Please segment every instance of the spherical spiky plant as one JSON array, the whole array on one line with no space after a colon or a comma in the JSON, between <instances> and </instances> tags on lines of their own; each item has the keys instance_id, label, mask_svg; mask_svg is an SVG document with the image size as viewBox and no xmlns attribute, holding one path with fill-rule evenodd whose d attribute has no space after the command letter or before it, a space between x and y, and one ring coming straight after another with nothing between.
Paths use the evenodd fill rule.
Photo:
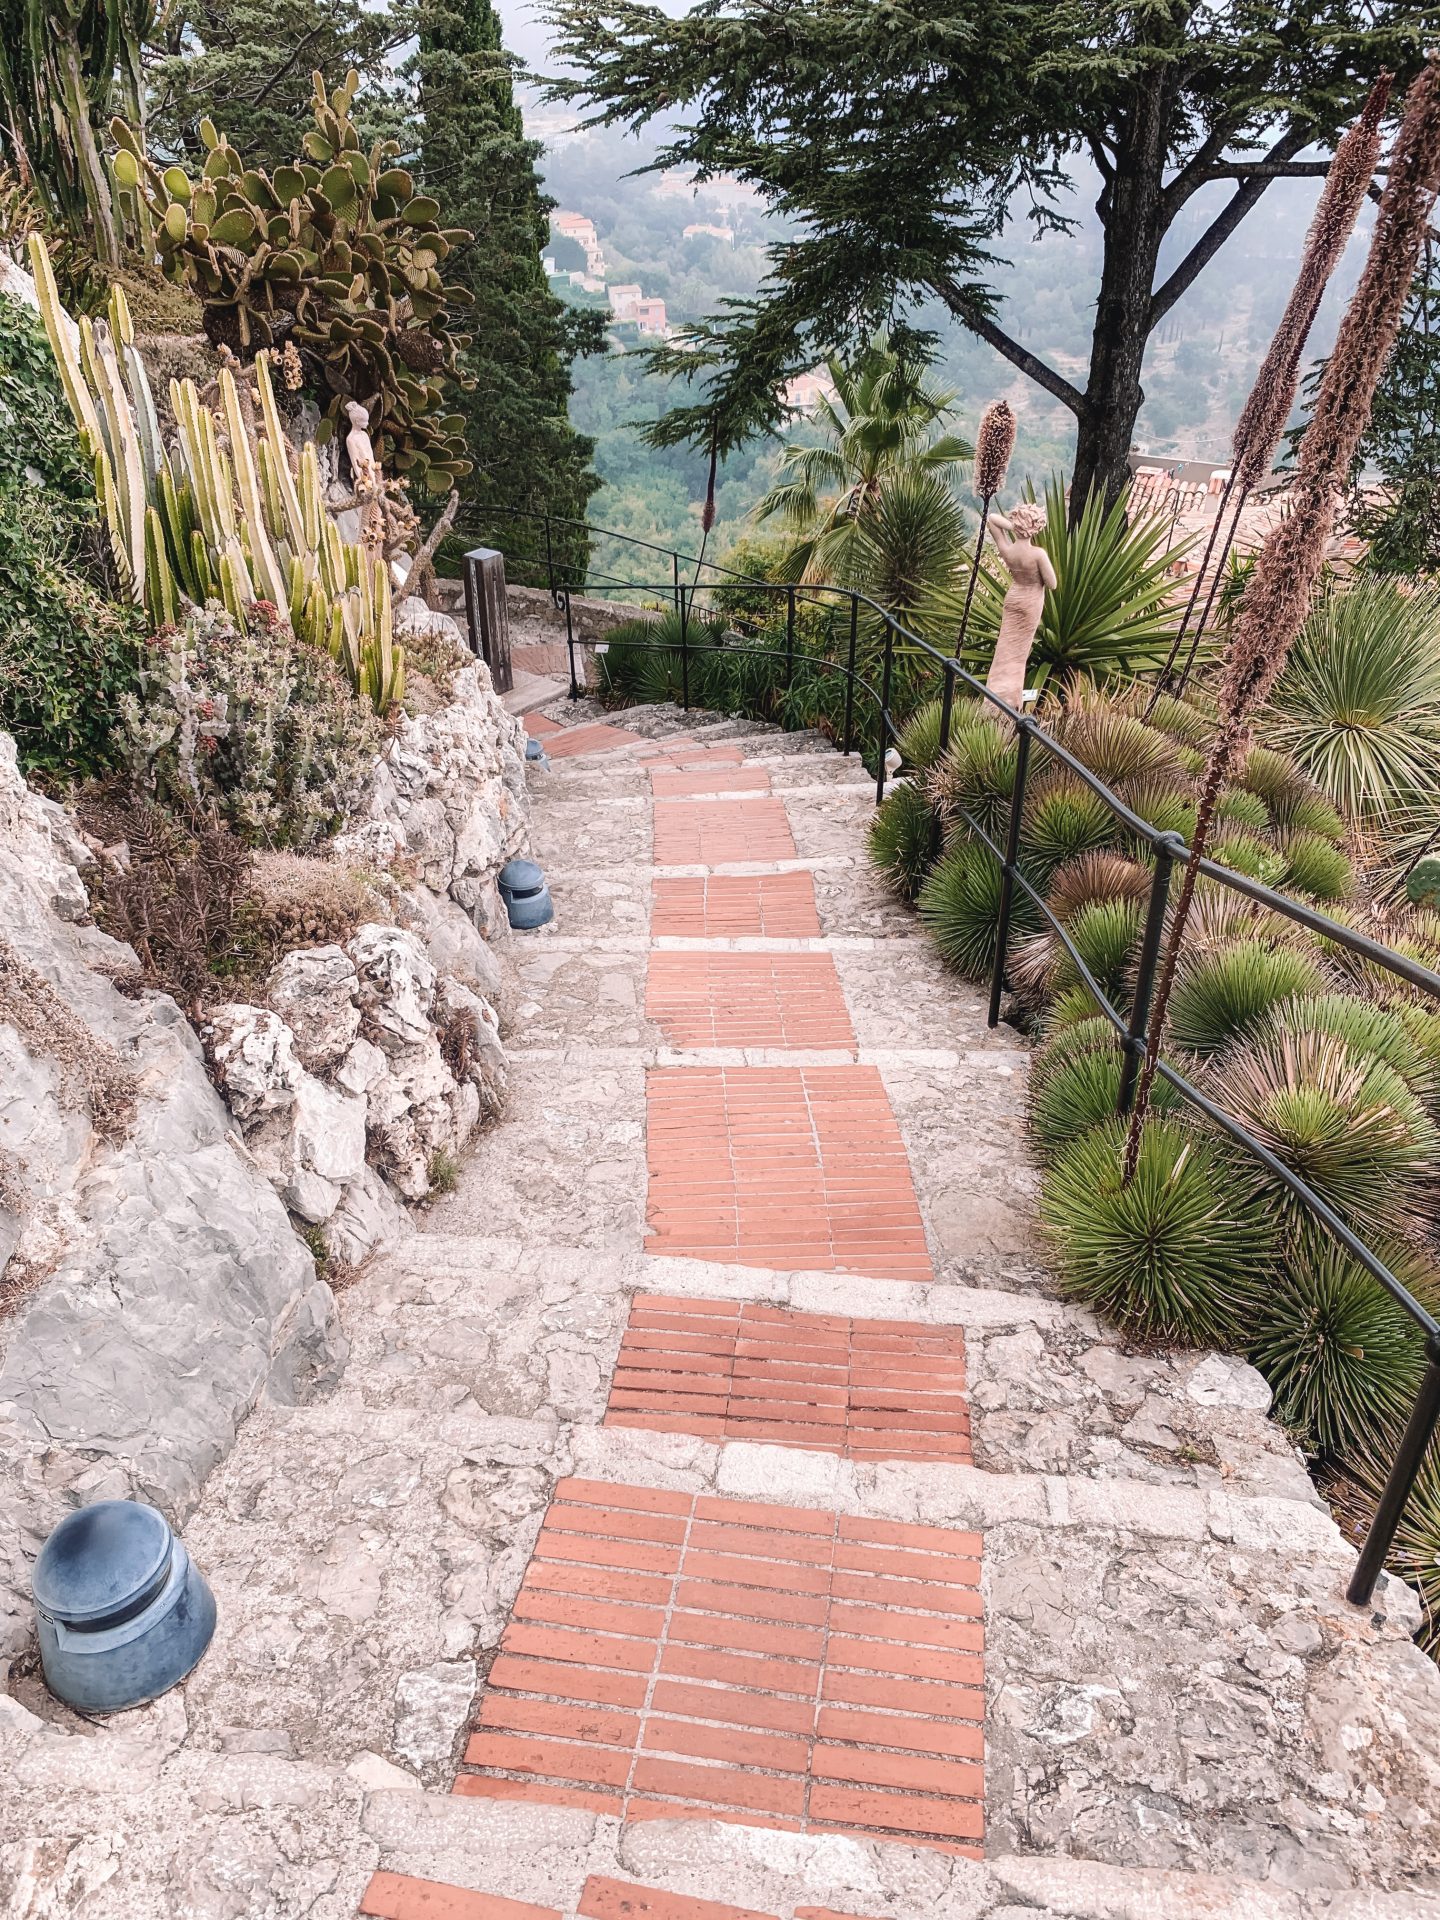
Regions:
<instances>
[{"instance_id":1,"label":"spherical spiky plant","mask_svg":"<svg viewBox=\"0 0 1440 1920\"><path fill-rule=\"evenodd\" d=\"M1440 1135L1420 1100L1393 1069L1369 1053L1325 1032L1257 1036L1232 1049L1211 1067L1203 1084L1208 1095L1361 1234L1417 1230L1430 1219L1440 1161ZM1237 1187L1294 1219L1304 1214L1300 1202L1254 1158L1237 1145L1227 1149Z\"/></svg>"},{"instance_id":2,"label":"spherical spiky plant","mask_svg":"<svg viewBox=\"0 0 1440 1920\"><path fill-rule=\"evenodd\" d=\"M1088 901L1062 922L1084 968L1113 1005L1121 998L1132 954L1139 939L1143 917L1142 905L1129 898ZM1017 990L1037 1000L1085 983L1075 957L1053 928L1045 928L1018 947L1010 963L1010 976Z\"/></svg>"},{"instance_id":3,"label":"spherical spiky plant","mask_svg":"<svg viewBox=\"0 0 1440 1920\"><path fill-rule=\"evenodd\" d=\"M1247 754L1243 767L1235 777L1239 785L1255 794L1262 800L1277 823L1289 824L1295 808L1320 796L1319 791L1289 756L1272 748L1254 745Z\"/></svg>"},{"instance_id":4,"label":"spherical spiky plant","mask_svg":"<svg viewBox=\"0 0 1440 1920\"><path fill-rule=\"evenodd\" d=\"M927 772L938 760L943 703L937 699L928 702L916 710L901 730L897 745L905 767ZM962 693L957 695L953 705L951 720L952 737L956 730L973 722L978 715L979 700Z\"/></svg>"},{"instance_id":5,"label":"spherical spiky plant","mask_svg":"<svg viewBox=\"0 0 1440 1920\"><path fill-rule=\"evenodd\" d=\"M1440 1010L1436 1010L1433 1002L1424 1003L1400 1001L1393 1006L1394 1014L1403 1024L1423 1062L1424 1081L1414 1083L1432 1112L1440 1107Z\"/></svg>"},{"instance_id":6,"label":"spherical spiky plant","mask_svg":"<svg viewBox=\"0 0 1440 1920\"><path fill-rule=\"evenodd\" d=\"M1432 1446L1401 1515L1387 1559L1387 1568L1419 1591L1424 1615L1416 1643L1434 1660L1440 1661L1440 1452ZM1348 1537L1358 1545L1369 1530L1388 1477L1393 1455L1383 1448L1374 1454L1362 1454L1346 1463L1347 1471L1325 1487L1328 1497Z\"/></svg>"},{"instance_id":7,"label":"spherical spiky plant","mask_svg":"<svg viewBox=\"0 0 1440 1920\"><path fill-rule=\"evenodd\" d=\"M964 718L953 728L947 752L931 768L928 782L930 802L948 822L958 821L965 812L986 832L994 835L1006 823L1018 757L1013 737L1005 728L985 717Z\"/></svg>"},{"instance_id":8,"label":"spherical spiky plant","mask_svg":"<svg viewBox=\"0 0 1440 1920\"><path fill-rule=\"evenodd\" d=\"M868 836L869 857L893 892L903 900L914 900L929 865L934 818L922 788L910 780L894 782L872 819Z\"/></svg>"},{"instance_id":9,"label":"spherical spiky plant","mask_svg":"<svg viewBox=\"0 0 1440 1920\"><path fill-rule=\"evenodd\" d=\"M1287 948L1275 948L1256 938L1210 949L1188 950L1178 973L1170 1004L1169 1037L1176 1046L1201 1054L1214 1053L1257 1026L1276 1005L1297 995L1318 993L1323 983L1319 967L1307 954Z\"/></svg>"},{"instance_id":10,"label":"spherical spiky plant","mask_svg":"<svg viewBox=\"0 0 1440 1920\"><path fill-rule=\"evenodd\" d=\"M1231 788L1216 802L1215 819L1262 835L1269 831L1270 821L1268 810L1259 796L1243 788Z\"/></svg>"},{"instance_id":11,"label":"spherical spiky plant","mask_svg":"<svg viewBox=\"0 0 1440 1920\"><path fill-rule=\"evenodd\" d=\"M1315 832L1290 832L1282 841L1282 849L1287 865L1286 881L1289 887L1322 902L1337 902L1349 897L1354 888L1354 874L1350 862L1342 850L1330 840Z\"/></svg>"},{"instance_id":12,"label":"spherical spiky plant","mask_svg":"<svg viewBox=\"0 0 1440 1920\"><path fill-rule=\"evenodd\" d=\"M1108 1018L1090 1018L1055 1032L1033 1055L1029 1079L1029 1117L1031 1134L1043 1157L1048 1158L1068 1147L1082 1131L1115 1118L1121 1085L1122 1050L1117 1032ZM1154 1104L1159 1109L1175 1104L1178 1096L1162 1081Z\"/></svg>"},{"instance_id":13,"label":"spherical spiky plant","mask_svg":"<svg viewBox=\"0 0 1440 1920\"><path fill-rule=\"evenodd\" d=\"M1182 775L1184 771L1175 741L1108 702L1102 693L1090 692L1070 700L1052 720L1052 728L1058 740L1103 782L1111 786L1157 774Z\"/></svg>"},{"instance_id":14,"label":"spherical spiky plant","mask_svg":"<svg viewBox=\"0 0 1440 1920\"><path fill-rule=\"evenodd\" d=\"M1126 783L1121 796L1129 807L1158 833L1177 833L1188 842L1195 829L1196 807L1192 783L1187 779L1162 774L1148 776Z\"/></svg>"},{"instance_id":15,"label":"spherical spiky plant","mask_svg":"<svg viewBox=\"0 0 1440 1920\"><path fill-rule=\"evenodd\" d=\"M1256 1207L1238 1195L1212 1144L1176 1119L1152 1119L1143 1134L1135 1176L1127 1185L1122 1178L1123 1125L1116 1120L1093 1128L1061 1153L1046 1175L1040 1206L1043 1219L1058 1249L1063 1292L1108 1316L1134 1337L1233 1347L1244 1342L1272 1252L1270 1231Z\"/></svg>"},{"instance_id":16,"label":"spherical spiky plant","mask_svg":"<svg viewBox=\"0 0 1440 1920\"><path fill-rule=\"evenodd\" d=\"M1044 1018L1044 1031L1047 1037L1058 1035L1087 1025L1097 1018L1103 1019L1107 1027L1112 1024L1101 1011L1097 1002L1089 990L1081 984L1066 989L1057 995L1046 1010Z\"/></svg>"},{"instance_id":17,"label":"spherical spiky plant","mask_svg":"<svg viewBox=\"0 0 1440 1920\"><path fill-rule=\"evenodd\" d=\"M958 838L926 879L918 894L918 911L946 963L964 976L977 980L989 972L995 957L1002 876L1001 867L989 850L973 839Z\"/></svg>"},{"instance_id":18,"label":"spherical spiky plant","mask_svg":"<svg viewBox=\"0 0 1440 1920\"><path fill-rule=\"evenodd\" d=\"M1332 1458L1392 1442L1408 1418L1425 1364L1424 1335L1412 1316L1342 1247L1316 1225L1301 1231L1277 1261L1273 1280L1258 1304L1248 1353L1275 1391L1273 1413L1308 1451ZM1408 1244L1386 1239L1374 1245L1378 1256L1421 1303L1433 1307L1440 1293L1433 1263Z\"/></svg>"},{"instance_id":19,"label":"spherical spiky plant","mask_svg":"<svg viewBox=\"0 0 1440 1920\"><path fill-rule=\"evenodd\" d=\"M1286 874L1287 866L1284 856L1253 833L1241 828L1232 827L1215 834L1210 846L1209 856L1220 864L1269 886L1276 886Z\"/></svg>"},{"instance_id":20,"label":"spherical spiky plant","mask_svg":"<svg viewBox=\"0 0 1440 1920\"><path fill-rule=\"evenodd\" d=\"M1345 828L1341 817L1330 801L1317 791L1300 799L1287 808L1285 823L1291 830L1316 834L1333 843L1340 843L1345 837Z\"/></svg>"},{"instance_id":21,"label":"spherical spiky plant","mask_svg":"<svg viewBox=\"0 0 1440 1920\"><path fill-rule=\"evenodd\" d=\"M1028 791L1021 835L1022 848L1037 867L1052 870L1075 859L1086 852L1115 842L1118 824L1112 809L1079 779L1066 775L1035 782Z\"/></svg>"},{"instance_id":22,"label":"spherical spiky plant","mask_svg":"<svg viewBox=\"0 0 1440 1920\"><path fill-rule=\"evenodd\" d=\"M1358 1055L1370 1054L1395 1071L1418 1097L1430 1104L1440 1092L1440 1016L1421 1008L1396 1010L1348 994L1331 992L1290 999L1275 1006L1257 1030L1268 1036L1328 1033ZM1406 1016L1412 1011L1417 1018L1414 1025Z\"/></svg>"}]
</instances>

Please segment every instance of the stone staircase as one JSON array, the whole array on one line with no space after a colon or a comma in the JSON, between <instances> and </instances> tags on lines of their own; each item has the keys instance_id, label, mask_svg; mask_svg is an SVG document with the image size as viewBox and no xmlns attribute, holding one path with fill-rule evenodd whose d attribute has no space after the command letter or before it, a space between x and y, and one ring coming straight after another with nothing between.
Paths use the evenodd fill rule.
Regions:
<instances>
[{"instance_id":1,"label":"stone staircase","mask_svg":"<svg viewBox=\"0 0 1440 1920\"><path fill-rule=\"evenodd\" d=\"M603 717L581 709L544 737L554 765L534 778L535 839L558 905L554 927L514 943L510 1106L419 1232L341 1296L350 1358L329 1400L254 1413L186 1532L221 1605L216 1646L181 1692L99 1729L16 1723L0 1832L0 1887L20 1916L493 1920L575 1914L598 1920L1440 1920L1440 1682L1412 1643L1414 1596L1391 1580L1364 1614L1342 1600L1351 1557L1247 1366L1216 1354L1139 1352L1055 1294L1036 1235L1023 1121L1025 1046L952 977L867 871L862 846L874 785L818 738L655 708ZM23 1809L24 1854L4 1848Z\"/></svg>"}]
</instances>

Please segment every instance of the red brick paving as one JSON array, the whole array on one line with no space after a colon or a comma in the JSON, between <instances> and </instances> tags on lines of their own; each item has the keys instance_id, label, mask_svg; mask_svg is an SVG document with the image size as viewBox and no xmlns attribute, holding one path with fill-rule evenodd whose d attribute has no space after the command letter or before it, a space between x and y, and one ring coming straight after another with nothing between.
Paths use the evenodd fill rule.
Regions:
<instances>
[{"instance_id":1,"label":"red brick paving","mask_svg":"<svg viewBox=\"0 0 1440 1920\"><path fill-rule=\"evenodd\" d=\"M610 750L637 744L643 736L600 722L593 722L543 733L545 750L551 760Z\"/></svg>"},{"instance_id":2,"label":"red brick paving","mask_svg":"<svg viewBox=\"0 0 1440 1920\"><path fill-rule=\"evenodd\" d=\"M385 1920L562 1920L558 1910L529 1903L467 1890L443 1883L386 1872L376 1872L361 1899L359 1914Z\"/></svg>"},{"instance_id":3,"label":"red brick paving","mask_svg":"<svg viewBox=\"0 0 1440 1920\"><path fill-rule=\"evenodd\" d=\"M613 1380L605 1424L690 1433L717 1439L761 1441L856 1457L972 1461L966 1390L962 1331L901 1321L859 1320L752 1304L644 1294L634 1297Z\"/></svg>"},{"instance_id":4,"label":"red brick paving","mask_svg":"<svg viewBox=\"0 0 1440 1920\"><path fill-rule=\"evenodd\" d=\"M657 799L701 796L725 793L745 792L770 793L770 775L764 768L737 766L730 768L712 765L690 768L652 769L652 790Z\"/></svg>"},{"instance_id":5,"label":"red brick paving","mask_svg":"<svg viewBox=\"0 0 1440 1920\"><path fill-rule=\"evenodd\" d=\"M651 952L647 975L646 1012L675 1048L726 1047L855 1048L857 1043L834 961L828 953L684 952Z\"/></svg>"},{"instance_id":6,"label":"red brick paving","mask_svg":"<svg viewBox=\"0 0 1440 1920\"><path fill-rule=\"evenodd\" d=\"M542 713L532 711L523 715L523 723L526 730L533 737L546 738L563 730L559 724Z\"/></svg>"},{"instance_id":7,"label":"red brick paving","mask_svg":"<svg viewBox=\"0 0 1440 1920\"><path fill-rule=\"evenodd\" d=\"M914 1281L934 1277L904 1145L877 1069L859 1065L794 1068L663 1068L647 1074L648 1251L784 1270L838 1270Z\"/></svg>"},{"instance_id":8,"label":"red brick paving","mask_svg":"<svg viewBox=\"0 0 1440 1920\"><path fill-rule=\"evenodd\" d=\"M724 938L754 936L773 938L819 938L821 931L811 873L801 871L766 875L715 875L654 879L651 925L652 937Z\"/></svg>"},{"instance_id":9,"label":"red brick paving","mask_svg":"<svg viewBox=\"0 0 1440 1920\"><path fill-rule=\"evenodd\" d=\"M363 1897L360 1914L386 1920L562 1920L560 1910L471 1891L438 1882L381 1872L374 1875ZM585 1920L777 1920L775 1915L627 1883L593 1874L585 1882L576 1911ZM794 1920L856 1920L824 1908L796 1907Z\"/></svg>"},{"instance_id":10,"label":"red brick paving","mask_svg":"<svg viewBox=\"0 0 1440 1920\"><path fill-rule=\"evenodd\" d=\"M654 860L656 865L713 865L727 862L762 861L794 858L796 851L783 801L773 797L730 800L659 800L654 807Z\"/></svg>"},{"instance_id":11,"label":"red brick paving","mask_svg":"<svg viewBox=\"0 0 1440 1920\"><path fill-rule=\"evenodd\" d=\"M983 1638L978 1534L600 1482L566 1480L558 1485L495 1661L454 1791L486 1797L544 1799L630 1818L693 1816L802 1829L859 1831L976 1853L983 1831Z\"/></svg>"}]
</instances>

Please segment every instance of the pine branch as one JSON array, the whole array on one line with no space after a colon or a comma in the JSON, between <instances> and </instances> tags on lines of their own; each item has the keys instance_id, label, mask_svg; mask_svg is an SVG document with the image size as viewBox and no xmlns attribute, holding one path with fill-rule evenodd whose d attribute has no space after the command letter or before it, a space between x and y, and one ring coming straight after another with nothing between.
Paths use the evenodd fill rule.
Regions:
<instances>
[{"instance_id":1,"label":"pine branch","mask_svg":"<svg viewBox=\"0 0 1440 1920\"><path fill-rule=\"evenodd\" d=\"M948 278L931 284L950 310L963 324L1079 417L1086 412L1088 403L1084 394L1063 376L1004 332L983 310L970 290L959 287Z\"/></svg>"}]
</instances>

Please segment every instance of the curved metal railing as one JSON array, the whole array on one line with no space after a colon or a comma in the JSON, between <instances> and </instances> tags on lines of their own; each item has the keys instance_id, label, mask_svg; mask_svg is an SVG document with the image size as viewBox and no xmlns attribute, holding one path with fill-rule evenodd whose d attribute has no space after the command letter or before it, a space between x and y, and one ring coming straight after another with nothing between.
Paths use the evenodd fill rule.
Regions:
<instances>
[{"instance_id":1,"label":"curved metal railing","mask_svg":"<svg viewBox=\"0 0 1440 1920\"><path fill-rule=\"evenodd\" d=\"M553 604L565 615L571 699L582 694L577 651L605 643L576 636L571 599L594 588L669 601L679 620L679 643L626 643L681 654L682 702L689 708L690 622L698 616L699 596L739 584L748 592L785 597L784 646L725 645L727 651L784 660L788 684L796 663L843 676L846 692L840 751L853 752L856 692L871 704L874 723L877 804L883 800L889 774L886 756L901 734L892 707L896 654L929 664L941 704L940 752L948 747L956 690L980 699L1015 730L1016 762L1003 848L967 811L959 815L999 864L1002 875L987 1017L991 1028L998 1024L1017 886L1060 942L1100 1012L1113 1025L1123 1051L1117 1113L1131 1110L1139 1067L1149 1047L1149 1016L1174 868L1196 857L1179 834L1158 830L1122 802L1082 761L1027 714L1002 700L954 659L908 629L873 598L854 588L774 583L581 520L498 508L489 514L527 519L544 530L545 553L529 563L544 567ZM1131 836L1148 846L1154 862L1128 1016L1117 1009L1087 966L1068 931L1019 866L1019 840L1032 752L1049 754L1098 797ZM1440 1419L1440 1323L1315 1189L1163 1057L1155 1070L1168 1086L1280 1182L1412 1319L1423 1337L1425 1370L1346 1594L1353 1604L1368 1605ZM1440 1001L1440 974L1282 892L1204 857L1198 867L1203 877L1289 920ZM566 547L602 538L670 561L668 581L629 581L587 570L586 582L570 582L555 530L563 530ZM797 614L804 604L844 608L844 658L797 651ZM879 688L860 670L858 649L862 618L882 637ZM463 531L481 532L473 521Z\"/></svg>"}]
</instances>

